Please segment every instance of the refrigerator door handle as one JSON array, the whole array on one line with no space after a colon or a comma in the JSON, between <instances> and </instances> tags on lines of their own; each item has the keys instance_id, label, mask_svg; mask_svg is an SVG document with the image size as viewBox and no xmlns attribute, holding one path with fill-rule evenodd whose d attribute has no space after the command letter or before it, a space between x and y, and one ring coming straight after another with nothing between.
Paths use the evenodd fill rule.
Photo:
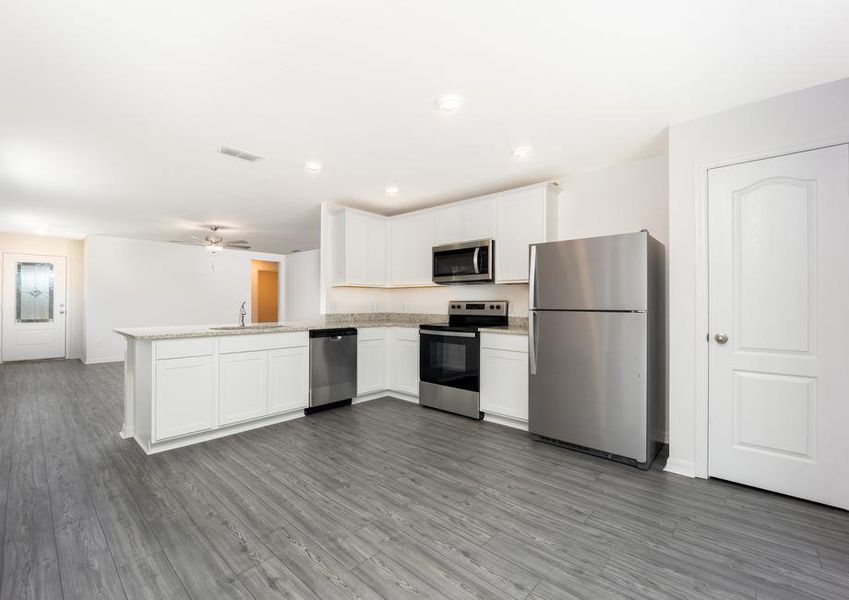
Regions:
<instances>
[{"instance_id":1,"label":"refrigerator door handle","mask_svg":"<svg viewBox=\"0 0 849 600\"><path fill-rule=\"evenodd\" d=\"M536 308L536 246L532 245L530 247L529 283L529 292L530 296L529 301L530 310Z\"/></svg>"},{"instance_id":2,"label":"refrigerator door handle","mask_svg":"<svg viewBox=\"0 0 849 600\"><path fill-rule=\"evenodd\" d=\"M535 311L530 311L529 344L529 367L530 375L536 375L537 369L537 342L538 338L537 327L537 315Z\"/></svg>"}]
</instances>

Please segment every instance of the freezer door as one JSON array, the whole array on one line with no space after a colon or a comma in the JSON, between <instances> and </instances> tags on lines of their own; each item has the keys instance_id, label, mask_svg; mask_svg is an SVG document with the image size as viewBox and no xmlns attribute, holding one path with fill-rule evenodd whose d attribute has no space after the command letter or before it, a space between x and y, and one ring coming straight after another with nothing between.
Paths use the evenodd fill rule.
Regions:
<instances>
[{"instance_id":1,"label":"freezer door","mask_svg":"<svg viewBox=\"0 0 849 600\"><path fill-rule=\"evenodd\" d=\"M556 310L647 310L647 232L545 243L532 245L530 252L530 308Z\"/></svg>"},{"instance_id":2,"label":"freezer door","mask_svg":"<svg viewBox=\"0 0 849 600\"><path fill-rule=\"evenodd\" d=\"M535 434L644 462L647 455L647 315L643 313L532 311L530 317L529 431Z\"/></svg>"}]
</instances>

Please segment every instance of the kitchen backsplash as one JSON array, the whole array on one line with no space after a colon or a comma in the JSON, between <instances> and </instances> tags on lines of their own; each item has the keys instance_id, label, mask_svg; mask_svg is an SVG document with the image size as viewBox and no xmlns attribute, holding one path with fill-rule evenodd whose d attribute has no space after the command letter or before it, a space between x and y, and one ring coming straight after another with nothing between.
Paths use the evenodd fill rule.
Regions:
<instances>
[{"instance_id":1,"label":"kitchen backsplash","mask_svg":"<svg viewBox=\"0 0 849 600\"><path fill-rule=\"evenodd\" d=\"M468 285L448 285L433 287L405 288L360 288L348 287L328 288L327 313L394 313L431 314L446 315L450 300L507 300L510 305L509 313L511 317L526 317L528 308L528 284L497 285L493 284L470 284Z\"/></svg>"}]
</instances>

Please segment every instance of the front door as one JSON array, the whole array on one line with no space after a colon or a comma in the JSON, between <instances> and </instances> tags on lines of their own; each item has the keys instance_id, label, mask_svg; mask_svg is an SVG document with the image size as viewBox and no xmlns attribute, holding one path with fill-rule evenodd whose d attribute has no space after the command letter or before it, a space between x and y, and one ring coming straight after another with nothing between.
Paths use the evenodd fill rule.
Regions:
<instances>
[{"instance_id":1,"label":"front door","mask_svg":"<svg viewBox=\"0 0 849 600\"><path fill-rule=\"evenodd\" d=\"M2 268L3 285L2 310L2 361L9 361L60 358L65 357L66 291L66 261L64 257L4 254Z\"/></svg>"},{"instance_id":2,"label":"front door","mask_svg":"<svg viewBox=\"0 0 849 600\"><path fill-rule=\"evenodd\" d=\"M849 149L842 145L713 169L708 173L710 355L709 360L709 475L849 509L849 477L847 473L849 409Z\"/></svg>"}]
</instances>

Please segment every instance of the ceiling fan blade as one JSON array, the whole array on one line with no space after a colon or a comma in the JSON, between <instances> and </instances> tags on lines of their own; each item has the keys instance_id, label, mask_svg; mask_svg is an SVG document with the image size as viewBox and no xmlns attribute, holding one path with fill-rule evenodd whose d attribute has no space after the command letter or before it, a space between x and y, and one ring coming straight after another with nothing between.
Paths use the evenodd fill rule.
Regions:
<instances>
[{"instance_id":1,"label":"ceiling fan blade","mask_svg":"<svg viewBox=\"0 0 849 600\"><path fill-rule=\"evenodd\" d=\"M223 243L230 244L248 244L249 242L245 240L227 240Z\"/></svg>"},{"instance_id":2,"label":"ceiling fan blade","mask_svg":"<svg viewBox=\"0 0 849 600\"><path fill-rule=\"evenodd\" d=\"M205 242L199 242L180 240L169 240L170 243L174 243L192 245L204 246L207 245Z\"/></svg>"},{"instance_id":3,"label":"ceiling fan blade","mask_svg":"<svg viewBox=\"0 0 849 600\"><path fill-rule=\"evenodd\" d=\"M250 245L246 245L234 244L226 243L225 242L224 247L228 248L241 249L246 249L244 250L250 249Z\"/></svg>"},{"instance_id":4,"label":"ceiling fan blade","mask_svg":"<svg viewBox=\"0 0 849 600\"><path fill-rule=\"evenodd\" d=\"M191 238L195 240L197 240L201 242L205 241L205 238L202 238L194 235L190 235Z\"/></svg>"}]
</instances>

